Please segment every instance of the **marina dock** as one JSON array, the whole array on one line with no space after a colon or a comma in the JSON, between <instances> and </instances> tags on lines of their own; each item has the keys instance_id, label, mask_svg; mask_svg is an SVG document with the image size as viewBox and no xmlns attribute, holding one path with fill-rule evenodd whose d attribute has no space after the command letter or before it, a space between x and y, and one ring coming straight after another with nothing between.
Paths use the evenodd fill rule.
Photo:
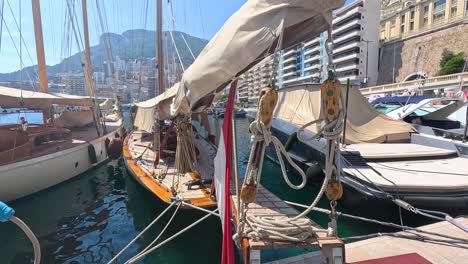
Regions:
<instances>
[{"instance_id":1,"label":"marina dock","mask_svg":"<svg viewBox=\"0 0 468 264\"><path fill-rule=\"evenodd\" d=\"M249 258L251 263L260 263L260 251L264 249L283 249L299 247L306 248L313 248L320 249L331 258L333 252L335 257L343 257L342 252L343 243L339 238L333 237L327 237L322 233L318 233L317 236L300 243L289 242L278 240L270 240L258 239L256 240L243 238L242 243L242 252L245 258ZM293 217L299 214L297 210L286 203L278 197L262 186L260 185L255 202L251 203L246 215L265 216L277 219L283 219L289 217ZM232 215L237 216L237 199L236 195L232 195L232 204L235 210ZM314 227L321 228L318 224L308 218L304 218ZM235 219L236 227L238 224L238 219ZM337 252L337 248L341 252ZM246 224L246 229L249 229Z\"/></svg>"},{"instance_id":2,"label":"marina dock","mask_svg":"<svg viewBox=\"0 0 468 264\"><path fill-rule=\"evenodd\" d=\"M429 263L441 263L446 264L465 263L468 258L468 249L464 248L448 246L429 242L425 242L386 236L382 236L346 244L345 249L346 263L359 263L365 261L391 257L409 254L417 254L421 262L424 258ZM468 234L457 227L446 221L436 223L420 227L420 229L433 232L460 238L468 239ZM270 262L267 264L289 264L312 263L322 263L324 259L320 252L312 252L301 255ZM456 220L468 225L468 217L461 217Z\"/></svg>"}]
</instances>

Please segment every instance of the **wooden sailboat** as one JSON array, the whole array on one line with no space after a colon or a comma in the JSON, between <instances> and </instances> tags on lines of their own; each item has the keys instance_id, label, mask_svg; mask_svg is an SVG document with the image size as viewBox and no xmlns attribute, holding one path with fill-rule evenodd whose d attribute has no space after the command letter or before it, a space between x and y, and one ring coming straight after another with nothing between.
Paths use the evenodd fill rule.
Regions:
<instances>
[{"instance_id":1,"label":"wooden sailboat","mask_svg":"<svg viewBox=\"0 0 468 264\"><path fill-rule=\"evenodd\" d=\"M90 72L91 67L89 57L89 42L85 43L85 50L87 59L84 65L89 96L79 96L48 93L48 83L44 53L39 0L33 0L32 2L37 54L40 92L22 91L12 88L0 87L0 104L2 108L24 108L43 111L43 124L4 125L0 126L0 200L5 201L14 200L35 193L72 178L107 160L107 146L106 141L114 139L116 132L120 132L123 125L121 116L116 120L102 124L97 114ZM66 109L67 106L80 107L84 111L72 112L65 110L61 111L59 117L54 119L52 107ZM82 8L85 27L85 36L88 36L86 8ZM86 7L86 0L82 5Z\"/></svg>"},{"instance_id":2,"label":"wooden sailboat","mask_svg":"<svg viewBox=\"0 0 468 264\"><path fill-rule=\"evenodd\" d=\"M162 0L157 0L157 64L158 74L157 91L158 96L145 102L138 104L138 111L135 121L136 130L129 133L124 142L123 152L126 167L132 176L144 187L165 203L171 203L177 200L183 202L182 208L188 208L188 204L200 207L216 207L216 201L212 195L212 180L214 168L213 161L216 154L216 149L214 145L196 133L190 122L190 117L174 116L167 114L171 100L176 95L177 85L163 92L164 78L162 32Z\"/></svg>"}]
</instances>

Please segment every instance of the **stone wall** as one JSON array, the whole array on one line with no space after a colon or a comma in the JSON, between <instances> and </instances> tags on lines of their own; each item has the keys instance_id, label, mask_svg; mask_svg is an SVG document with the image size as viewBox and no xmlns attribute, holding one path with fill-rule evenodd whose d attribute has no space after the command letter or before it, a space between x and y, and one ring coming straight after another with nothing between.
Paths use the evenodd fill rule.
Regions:
<instances>
[{"instance_id":1,"label":"stone wall","mask_svg":"<svg viewBox=\"0 0 468 264\"><path fill-rule=\"evenodd\" d=\"M454 53L463 52L468 56L468 22L442 29L437 30L422 35L383 44L380 57L378 84L384 84L403 81L408 76L417 72L426 73L428 77L436 76L440 68L439 64L443 50L446 48Z\"/></svg>"}]
</instances>

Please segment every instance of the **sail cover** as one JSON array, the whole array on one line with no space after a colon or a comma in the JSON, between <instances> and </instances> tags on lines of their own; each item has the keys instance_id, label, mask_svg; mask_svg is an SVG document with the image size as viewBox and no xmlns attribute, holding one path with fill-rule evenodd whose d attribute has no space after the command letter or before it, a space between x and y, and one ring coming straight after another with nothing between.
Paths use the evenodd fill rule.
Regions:
<instances>
[{"instance_id":1,"label":"sail cover","mask_svg":"<svg viewBox=\"0 0 468 264\"><path fill-rule=\"evenodd\" d=\"M178 87L178 82L175 85L160 95L154 98L136 104L137 108L137 113L135 117L134 125L140 130L151 132L154 124L155 118L155 114L156 106L159 106L159 119L168 119L171 117L170 112L170 105L173 99L176 94Z\"/></svg>"},{"instance_id":2,"label":"sail cover","mask_svg":"<svg viewBox=\"0 0 468 264\"><path fill-rule=\"evenodd\" d=\"M275 48L275 42L283 31L282 49L300 41L314 36L327 29L332 17L330 12L344 4L344 0L291 0L287 1L275 0L249 0L234 14L230 17L225 24L206 46L192 65L184 72L173 104L171 108L171 114L197 112L210 105L214 97L213 93L217 90L223 89L231 80L263 58L264 54Z\"/></svg>"},{"instance_id":3,"label":"sail cover","mask_svg":"<svg viewBox=\"0 0 468 264\"><path fill-rule=\"evenodd\" d=\"M31 91L23 90L12 88L0 86L0 107L7 108L18 108L41 109L46 109L50 108L53 104L62 105L68 105L88 107L92 106L92 101L91 103L90 97L84 96L67 95L63 94L46 93Z\"/></svg>"},{"instance_id":4,"label":"sail cover","mask_svg":"<svg viewBox=\"0 0 468 264\"><path fill-rule=\"evenodd\" d=\"M346 132L346 144L369 143L396 142L410 139L410 133L416 131L413 127L405 122L393 119L379 112L373 107L368 102L361 94L358 89L350 88ZM300 85L300 86L279 90L278 104L274 113L274 117L287 122L298 126L302 126L309 122L320 118L321 102L321 94L319 85ZM320 127L313 125L306 128L307 130L316 133ZM346 95L346 90L342 88L342 95L344 99Z\"/></svg>"}]
</instances>

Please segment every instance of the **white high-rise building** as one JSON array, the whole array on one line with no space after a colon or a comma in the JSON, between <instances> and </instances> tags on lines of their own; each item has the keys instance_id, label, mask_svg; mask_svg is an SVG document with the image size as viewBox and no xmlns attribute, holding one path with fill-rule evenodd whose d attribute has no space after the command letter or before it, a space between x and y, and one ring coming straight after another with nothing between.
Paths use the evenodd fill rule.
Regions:
<instances>
[{"instance_id":1,"label":"white high-rise building","mask_svg":"<svg viewBox=\"0 0 468 264\"><path fill-rule=\"evenodd\" d=\"M331 31L333 42L331 51L336 77L344 84L348 78L353 86L371 86L376 84L378 75L379 41L380 1L374 0L357 0L344 7L335 11ZM312 36L307 40L281 51L277 67L276 85L281 88L301 83L321 83L327 75L327 67L329 60L326 48L328 36L328 32L323 32L318 35ZM271 58L270 61L263 61L251 69L242 76L243 85L239 87L238 100L252 106L256 103L261 88L271 81L272 63Z\"/></svg>"}]
</instances>

